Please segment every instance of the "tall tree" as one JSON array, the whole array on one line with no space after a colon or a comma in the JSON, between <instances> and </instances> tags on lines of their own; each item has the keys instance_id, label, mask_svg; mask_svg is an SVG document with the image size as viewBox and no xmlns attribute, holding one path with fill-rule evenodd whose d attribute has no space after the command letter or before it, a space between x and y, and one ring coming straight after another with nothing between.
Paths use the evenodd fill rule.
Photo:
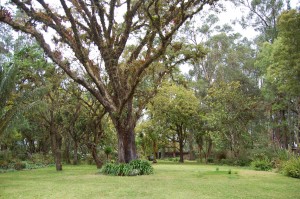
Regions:
<instances>
[{"instance_id":1,"label":"tall tree","mask_svg":"<svg viewBox=\"0 0 300 199\"><path fill-rule=\"evenodd\" d=\"M67 73L70 77L90 91L105 108L111 118L118 133L118 153L120 162L128 162L136 157L136 149L134 137L134 129L140 112L134 109L133 104L137 88L151 64L163 55L172 42L173 37L183 23L201 11L205 5L212 5L218 0L174 0L164 1L160 0L138 1L125 0L119 1L114 0L108 1L70 1L60 0L59 6L47 4L44 0L23 2L19 0L12 0L13 4L25 13L28 17L16 20L9 8L2 7L0 13L0 21L8 24L16 30L20 30L35 37L48 56ZM55 47L51 47L51 41L43 36L55 32L50 38L56 43ZM125 48L131 48L128 58L123 57ZM133 39L137 40L133 45ZM70 52L66 54L66 50Z\"/></svg>"},{"instance_id":2,"label":"tall tree","mask_svg":"<svg viewBox=\"0 0 300 199\"><path fill-rule=\"evenodd\" d=\"M256 64L262 70L262 77L264 80L264 86L265 94L271 105L270 105L272 120L275 124L271 132L273 139L280 147L288 149L289 146L294 142L298 144L299 142L299 102L300 104L299 95L299 76L300 72L299 59L300 52L299 51L299 23L300 25L299 11L291 10L282 13L279 17L277 27L279 31L278 37L273 44L265 43L261 49Z\"/></svg>"},{"instance_id":3,"label":"tall tree","mask_svg":"<svg viewBox=\"0 0 300 199\"><path fill-rule=\"evenodd\" d=\"M285 2L284 4L284 0L237 0L239 1L234 1L234 3L243 5L245 7L249 10L248 15L242 17L241 24L244 26L251 26L261 33L262 40L264 41L268 41L272 43L273 43L276 38L277 38L278 32L276 24L277 24L277 19L280 14L284 8ZM289 7L289 1L287 1L287 7Z\"/></svg>"},{"instance_id":4,"label":"tall tree","mask_svg":"<svg viewBox=\"0 0 300 199\"><path fill-rule=\"evenodd\" d=\"M160 90L157 96L153 100L151 104L150 109L152 109L151 114L156 120L161 120L166 126L168 128L174 132L176 140L179 144L180 158L179 162L183 162L183 150L189 131L194 123L198 122L199 117L198 112L199 104L197 99L192 91L186 89L182 86L172 85L164 85Z\"/></svg>"},{"instance_id":5,"label":"tall tree","mask_svg":"<svg viewBox=\"0 0 300 199\"><path fill-rule=\"evenodd\" d=\"M255 113L256 101L254 97L250 95L244 94L239 82L230 82L228 83L222 82L216 83L209 90L208 96L206 98L207 104L210 110L206 117L212 130L214 128L215 137L221 138L223 144L232 152L235 157L239 156L240 151L250 143L251 131L249 125L255 117Z\"/></svg>"}]
</instances>

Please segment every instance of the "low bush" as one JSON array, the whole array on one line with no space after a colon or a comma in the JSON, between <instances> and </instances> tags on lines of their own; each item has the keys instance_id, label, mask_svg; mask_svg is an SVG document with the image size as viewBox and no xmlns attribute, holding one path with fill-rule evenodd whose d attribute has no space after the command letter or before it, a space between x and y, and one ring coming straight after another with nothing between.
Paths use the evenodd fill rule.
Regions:
<instances>
[{"instance_id":1,"label":"low bush","mask_svg":"<svg viewBox=\"0 0 300 199\"><path fill-rule=\"evenodd\" d=\"M5 151L0 151L0 160L6 161L9 162L9 160L13 159L13 157L11 151L7 150L3 150Z\"/></svg>"},{"instance_id":2,"label":"low bush","mask_svg":"<svg viewBox=\"0 0 300 199\"><path fill-rule=\"evenodd\" d=\"M9 167L9 165L7 161L1 160L0 161L0 169L8 169Z\"/></svg>"},{"instance_id":3,"label":"low bush","mask_svg":"<svg viewBox=\"0 0 300 199\"><path fill-rule=\"evenodd\" d=\"M54 163L54 159L52 155L46 154L48 155L45 155L41 153L36 153L32 155L31 160L33 163L38 164L46 164L44 165L52 164Z\"/></svg>"},{"instance_id":4,"label":"low bush","mask_svg":"<svg viewBox=\"0 0 300 199\"><path fill-rule=\"evenodd\" d=\"M170 157L167 159L168 161L179 162L179 158L177 157ZM153 159L152 157L152 159L151 162Z\"/></svg>"},{"instance_id":5,"label":"low bush","mask_svg":"<svg viewBox=\"0 0 300 199\"><path fill-rule=\"evenodd\" d=\"M263 159L257 159L251 162L251 167L255 170L264 171L268 171L272 169L272 164L269 159L265 158Z\"/></svg>"},{"instance_id":6,"label":"low bush","mask_svg":"<svg viewBox=\"0 0 300 199\"><path fill-rule=\"evenodd\" d=\"M122 164L108 163L104 165L100 172L101 172L108 175L121 176L129 176L144 175L148 175L153 173L153 168L149 162L144 160L134 160L127 164Z\"/></svg>"},{"instance_id":7,"label":"low bush","mask_svg":"<svg viewBox=\"0 0 300 199\"><path fill-rule=\"evenodd\" d=\"M239 158L235 158L221 159L219 162L219 164L223 165L236 166L249 166L251 163L251 159L246 157L241 157Z\"/></svg>"},{"instance_id":8,"label":"low bush","mask_svg":"<svg viewBox=\"0 0 300 199\"><path fill-rule=\"evenodd\" d=\"M285 163L283 169L284 174L291 177L296 178L300 178L300 157L295 157L293 158L292 158Z\"/></svg>"},{"instance_id":9,"label":"low bush","mask_svg":"<svg viewBox=\"0 0 300 199\"><path fill-rule=\"evenodd\" d=\"M137 170L139 171L138 175L148 175L153 173L153 168L149 162L144 160L134 160L129 163L130 167L131 166L133 170Z\"/></svg>"},{"instance_id":10,"label":"low bush","mask_svg":"<svg viewBox=\"0 0 300 199\"><path fill-rule=\"evenodd\" d=\"M26 168L26 163L20 162L16 162L14 165L14 169L17 170L22 170Z\"/></svg>"},{"instance_id":11,"label":"low bush","mask_svg":"<svg viewBox=\"0 0 300 199\"><path fill-rule=\"evenodd\" d=\"M212 157L208 157L207 159L207 163L214 163L214 158Z\"/></svg>"}]
</instances>

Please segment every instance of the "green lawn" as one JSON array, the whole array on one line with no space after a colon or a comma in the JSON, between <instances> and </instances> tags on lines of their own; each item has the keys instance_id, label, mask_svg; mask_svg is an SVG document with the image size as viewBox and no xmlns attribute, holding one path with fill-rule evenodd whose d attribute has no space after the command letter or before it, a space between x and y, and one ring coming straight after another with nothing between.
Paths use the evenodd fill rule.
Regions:
<instances>
[{"instance_id":1,"label":"green lawn","mask_svg":"<svg viewBox=\"0 0 300 199\"><path fill-rule=\"evenodd\" d=\"M249 170L241 168L209 165L185 164L161 164L154 165L155 171L154 175L131 177L116 177L97 174L96 166L64 166L62 172L56 172L54 167L34 170L4 173L0 174L0 198L46 198L44 199L55 198L61 199L72 198L88 199L97 198L156 198L168 198L175 199L179 198L190 199L199 198L203 199L208 198L215 198L219 199L228 198L233 199L238 198L261 199L265 198L274 199L300 198L300 180L287 177L281 175L273 172L261 172ZM227 173L231 168L231 174ZM218 166L219 171L215 171Z\"/></svg>"}]
</instances>

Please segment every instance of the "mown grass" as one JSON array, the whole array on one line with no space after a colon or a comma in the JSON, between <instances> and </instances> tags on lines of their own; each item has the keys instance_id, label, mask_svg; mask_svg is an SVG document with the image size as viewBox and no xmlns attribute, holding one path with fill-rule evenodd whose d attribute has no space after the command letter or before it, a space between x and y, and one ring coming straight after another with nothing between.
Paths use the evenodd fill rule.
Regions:
<instances>
[{"instance_id":1,"label":"mown grass","mask_svg":"<svg viewBox=\"0 0 300 199\"><path fill-rule=\"evenodd\" d=\"M208 165L199 165L191 163L185 164L168 164L160 163L154 166L155 171L153 175L146 176L126 177L118 177L99 174L95 167L86 165L76 166L64 166L63 172L56 172L54 167L26 171L12 172L0 174L0 198L48 198L78 198L82 199L86 198L90 199L95 198L150 198L200 198L204 199L219 198L228 198L232 199L239 198L276 199L299 198L300 180L283 176L280 174L272 172L261 172L235 167L231 167ZM232 174L228 174L229 169Z\"/></svg>"}]
</instances>

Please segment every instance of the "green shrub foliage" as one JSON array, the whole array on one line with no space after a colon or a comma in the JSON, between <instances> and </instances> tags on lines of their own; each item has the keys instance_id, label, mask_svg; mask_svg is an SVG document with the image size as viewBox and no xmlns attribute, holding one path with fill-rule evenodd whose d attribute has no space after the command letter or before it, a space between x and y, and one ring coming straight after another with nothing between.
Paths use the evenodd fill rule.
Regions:
<instances>
[{"instance_id":1,"label":"green shrub foliage","mask_svg":"<svg viewBox=\"0 0 300 199\"><path fill-rule=\"evenodd\" d=\"M296 157L298 158L293 158L287 161L284 166L283 171L285 175L295 178L300 178L300 157Z\"/></svg>"},{"instance_id":2,"label":"green shrub foliage","mask_svg":"<svg viewBox=\"0 0 300 199\"><path fill-rule=\"evenodd\" d=\"M222 165L237 166L249 166L251 162L251 159L250 159L246 157L241 157L239 158L235 158L221 159L218 163Z\"/></svg>"},{"instance_id":3,"label":"green shrub foliage","mask_svg":"<svg viewBox=\"0 0 300 199\"><path fill-rule=\"evenodd\" d=\"M22 170L26 168L26 164L22 162L16 162L14 165L14 169L17 170Z\"/></svg>"},{"instance_id":4,"label":"green shrub foliage","mask_svg":"<svg viewBox=\"0 0 300 199\"><path fill-rule=\"evenodd\" d=\"M7 161L0 160L0 169L8 169L9 167L9 165Z\"/></svg>"},{"instance_id":5,"label":"green shrub foliage","mask_svg":"<svg viewBox=\"0 0 300 199\"><path fill-rule=\"evenodd\" d=\"M251 167L256 170L264 171L268 171L272 169L272 164L269 159L265 158L263 159L259 159L255 160L251 163Z\"/></svg>"},{"instance_id":6,"label":"green shrub foliage","mask_svg":"<svg viewBox=\"0 0 300 199\"><path fill-rule=\"evenodd\" d=\"M108 175L121 176L129 176L144 175L148 175L153 173L153 168L149 162L144 160L134 160L127 164L121 164L109 163L105 164L101 170L101 172Z\"/></svg>"}]
</instances>

